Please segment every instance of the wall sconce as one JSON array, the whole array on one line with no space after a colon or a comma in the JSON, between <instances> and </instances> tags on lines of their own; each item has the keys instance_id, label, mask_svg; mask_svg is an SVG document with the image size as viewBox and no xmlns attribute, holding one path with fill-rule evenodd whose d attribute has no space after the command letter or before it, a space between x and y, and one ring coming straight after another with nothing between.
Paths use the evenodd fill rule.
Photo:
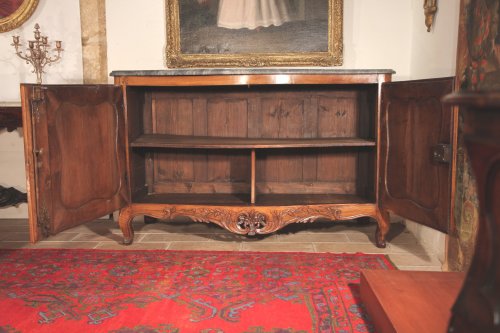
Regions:
<instances>
[{"instance_id":1,"label":"wall sconce","mask_svg":"<svg viewBox=\"0 0 500 333\"><path fill-rule=\"evenodd\" d=\"M56 46L52 51L56 53L50 56L50 46L47 36L42 36L39 30L40 26L35 23L34 38L36 39L28 41L29 48L27 48L25 54L18 48L22 47L18 36L13 36L13 42L11 45L15 47L16 54L28 64L33 65L33 73L35 73L37 78L37 84L42 84L42 75L44 72L44 67L58 61L61 57L62 47L62 41L55 41Z\"/></svg>"},{"instance_id":2,"label":"wall sconce","mask_svg":"<svg viewBox=\"0 0 500 333\"><path fill-rule=\"evenodd\" d=\"M424 0L424 7L423 5L424 10L425 20L425 24L427 27L427 31L430 32L432 25L433 24L435 15L438 9L437 2L437 0Z\"/></svg>"}]
</instances>

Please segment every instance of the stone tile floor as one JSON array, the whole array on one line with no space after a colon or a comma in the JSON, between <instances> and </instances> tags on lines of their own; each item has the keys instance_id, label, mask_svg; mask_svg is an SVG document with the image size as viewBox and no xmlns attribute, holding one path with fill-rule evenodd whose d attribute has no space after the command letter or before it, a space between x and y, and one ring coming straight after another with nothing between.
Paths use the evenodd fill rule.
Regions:
<instances>
[{"instance_id":1,"label":"stone tile floor","mask_svg":"<svg viewBox=\"0 0 500 333\"><path fill-rule=\"evenodd\" d=\"M182 250L262 251L333 252L340 253L344 252L385 253L400 270L425 270L440 271L442 263L438 260L437 255L427 249L408 231L402 223L392 223L387 239L388 243L385 249L377 248L374 244L375 223L350 221L342 222L317 222L310 224L302 224L290 225L274 234L250 237L233 234L215 225L185 221L160 222L146 225L143 221L134 221L135 238L133 245L125 246L120 244L122 237L120 229L115 221L103 219L93 221L60 233L35 244L29 244L28 222L24 219L0 219L0 248L75 248L98 249L157 249Z\"/></svg>"}]
</instances>

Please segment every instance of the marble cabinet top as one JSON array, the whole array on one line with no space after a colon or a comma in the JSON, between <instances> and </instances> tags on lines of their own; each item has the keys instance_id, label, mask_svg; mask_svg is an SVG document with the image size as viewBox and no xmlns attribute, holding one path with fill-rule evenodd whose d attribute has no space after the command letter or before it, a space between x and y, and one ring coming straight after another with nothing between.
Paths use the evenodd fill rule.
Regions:
<instances>
[{"instance_id":1,"label":"marble cabinet top","mask_svg":"<svg viewBox=\"0 0 500 333\"><path fill-rule=\"evenodd\" d=\"M111 76L176 76L223 75L254 75L291 74L319 74L342 75L384 74L393 74L396 72L391 69L339 69L328 67L308 67L302 68L297 68L198 68L176 69L154 70L115 70L110 73Z\"/></svg>"}]
</instances>

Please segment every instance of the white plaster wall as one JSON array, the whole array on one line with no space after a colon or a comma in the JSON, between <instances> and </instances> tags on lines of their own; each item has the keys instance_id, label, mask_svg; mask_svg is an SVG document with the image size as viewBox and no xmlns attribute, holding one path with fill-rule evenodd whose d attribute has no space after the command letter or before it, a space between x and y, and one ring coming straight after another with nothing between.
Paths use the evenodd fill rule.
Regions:
<instances>
[{"instance_id":1,"label":"white plaster wall","mask_svg":"<svg viewBox=\"0 0 500 333\"><path fill-rule=\"evenodd\" d=\"M21 41L26 45L26 40L33 40L33 32L35 23L39 23L42 34L49 36L49 41L62 40L64 51L61 61L47 68L43 78L44 82L48 84L71 83L82 83L82 55L79 0L67 0L63 1L53 0L45 0L40 2L31 18L18 29L0 34L0 102L20 101L19 92L19 83L32 83L36 82L35 74L31 73L32 68L14 54L14 49L11 45L13 35L19 35Z\"/></svg>"},{"instance_id":2,"label":"white plaster wall","mask_svg":"<svg viewBox=\"0 0 500 333\"><path fill-rule=\"evenodd\" d=\"M343 68L351 68L355 69L372 68L378 69L387 68L397 71L392 80L404 80L410 78L411 38L411 2L407 0L386 0L382 1L368 0L344 0L344 63Z\"/></svg>"},{"instance_id":3,"label":"white plaster wall","mask_svg":"<svg viewBox=\"0 0 500 333\"><path fill-rule=\"evenodd\" d=\"M25 45L27 40L33 40L34 23L39 23L41 32L49 37L49 41L62 40L64 49L63 58L60 62L46 68L46 73L43 78L44 82L49 84L70 83L82 83L82 56L79 5L79 0L45 0L40 2L31 18L26 21L21 28L0 34L0 102L11 104L20 104L19 83L34 83L36 79L35 74L31 73L32 68L14 54L14 49L11 45L13 35L19 35L21 40ZM14 187L22 191L26 191L23 143L21 131L7 132L3 129L0 134L0 185L7 187ZM0 210L0 218L27 218L27 204L22 204L17 208L13 207Z\"/></svg>"},{"instance_id":4,"label":"white plaster wall","mask_svg":"<svg viewBox=\"0 0 500 333\"><path fill-rule=\"evenodd\" d=\"M344 0L344 63L343 68L359 69L364 68L390 68L396 70L395 79L407 79L410 75L411 33L411 5L411 1L391 0L378 1L370 0ZM106 15L108 42L108 70L161 69L165 67L166 26L164 1L156 0L143 0L139 9L136 0L106 0Z\"/></svg>"},{"instance_id":5,"label":"white plaster wall","mask_svg":"<svg viewBox=\"0 0 500 333\"><path fill-rule=\"evenodd\" d=\"M165 0L142 0L139 8L137 0L106 0L106 23L108 48L107 52L108 60L108 69L110 72L114 70L161 69L165 69L166 21Z\"/></svg>"},{"instance_id":6,"label":"white plaster wall","mask_svg":"<svg viewBox=\"0 0 500 333\"><path fill-rule=\"evenodd\" d=\"M412 5L411 12L413 16L412 33L411 58L410 65L411 79L420 79L438 77L455 76L459 17L460 7L460 1L456 0L442 0L437 2L439 6L432 29L428 33L424 21L424 16L422 6L423 0L411 0Z\"/></svg>"}]
</instances>

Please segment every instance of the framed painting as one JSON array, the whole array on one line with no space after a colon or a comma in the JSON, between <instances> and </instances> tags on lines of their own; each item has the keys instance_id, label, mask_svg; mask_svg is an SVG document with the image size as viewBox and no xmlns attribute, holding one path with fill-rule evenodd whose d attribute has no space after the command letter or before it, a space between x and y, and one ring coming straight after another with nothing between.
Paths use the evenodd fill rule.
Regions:
<instances>
[{"instance_id":1,"label":"framed painting","mask_svg":"<svg viewBox=\"0 0 500 333\"><path fill-rule=\"evenodd\" d=\"M343 0L170 0L166 0L167 34L166 61L169 68L238 67L303 66L342 66L343 54Z\"/></svg>"},{"instance_id":2,"label":"framed painting","mask_svg":"<svg viewBox=\"0 0 500 333\"><path fill-rule=\"evenodd\" d=\"M0 3L0 32L4 32L12 30L20 26L31 16L35 9L37 5L39 0L2 0Z\"/></svg>"}]
</instances>

